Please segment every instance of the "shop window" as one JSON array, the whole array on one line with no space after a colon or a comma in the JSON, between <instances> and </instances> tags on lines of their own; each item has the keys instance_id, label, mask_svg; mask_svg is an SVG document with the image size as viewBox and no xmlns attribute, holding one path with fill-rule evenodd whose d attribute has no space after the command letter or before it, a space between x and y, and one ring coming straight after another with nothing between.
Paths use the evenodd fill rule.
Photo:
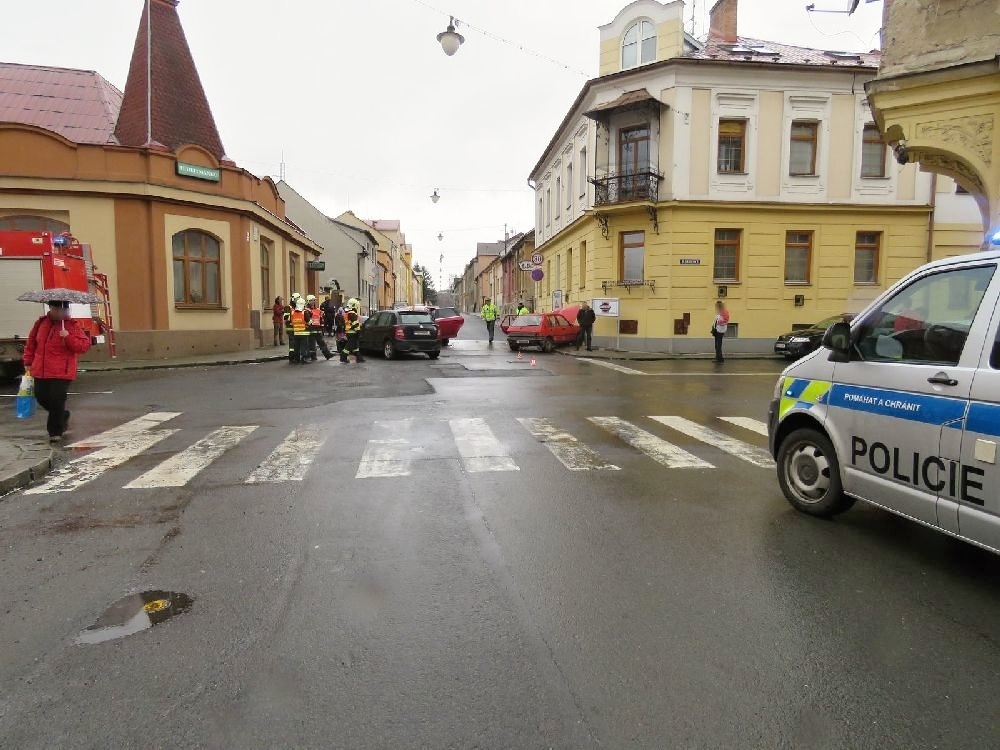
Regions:
<instances>
[{"instance_id":1,"label":"shop window","mask_svg":"<svg viewBox=\"0 0 1000 750\"><path fill-rule=\"evenodd\" d=\"M218 238L199 230L191 229L176 233L172 238L174 285L174 302L178 305L217 307L221 306L221 248Z\"/></svg>"},{"instance_id":2,"label":"shop window","mask_svg":"<svg viewBox=\"0 0 1000 750\"><path fill-rule=\"evenodd\" d=\"M717 171L721 174L742 174L746 172L746 141L747 121L743 119L721 119L719 123Z\"/></svg>"},{"instance_id":3,"label":"shop window","mask_svg":"<svg viewBox=\"0 0 1000 750\"><path fill-rule=\"evenodd\" d=\"M649 20L639 20L627 28L622 38L621 66L623 70L650 63L655 61L656 51L656 33L654 25Z\"/></svg>"},{"instance_id":4,"label":"shop window","mask_svg":"<svg viewBox=\"0 0 1000 750\"><path fill-rule=\"evenodd\" d=\"M713 281L718 282L734 283L739 281L739 270L742 230L738 229L716 229L715 236L713 270Z\"/></svg>"},{"instance_id":5,"label":"shop window","mask_svg":"<svg viewBox=\"0 0 1000 750\"><path fill-rule=\"evenodd\" d=\"M854 284L873 284L877 283L878 276L881 232L858 231L856 235L854 270Z\"/></svg>"},{"instance_id":6,"label":"shop window","mask_svg":"<svg viewBox=\"0 0 1000 750\"><path fill-rule=\"evenodd\" d=\"M810 270L813 233L808 231L787 231L786 235L785 252L785 267L784 278L786 284L808 284L810 280Z\"/></svg>"},{"instance_id":7,"label":"shop window","mask_svg":"<svg viewBox=\"0 0 1000 750\"><path fill-rule=\"evenodd\" d=\"M816 161L818 142L818 133L819 123L815 121L796 120L791 123L790 144L789 172L790 176L816 176Z\"/></svg>"},{"instance_id":8,"label":"shop window","mask_svg":"<svg viewBox=\"0 0 1000 750\"><path fill-rule=\"evenodd\" d=\"M6 231L10 230L41 231L48 232L54 235L70 231L70 227L67 223L43 216L27 215L0 216L0 230Z\"/></svg>"},{"instance_id":9,"label":"shop window","mask_svg":"<svg viewBox=\"0 0 1000 750\"><path fill-rule=\"evenodd\" d=\"M886 168L887 148L876 125L872 122L864 125L862 148L861 177L866 178L884 178L886 174Z\"/></svg>"},{"instance_id":10,"label":"shop window","mask_svg":"<svg viewBox=\"0 0 1000 750\"><path fill-rule=\"evenodd\" d=\"M640 282L644 281L644 256L645 252L644 241L644 232L626 232L621 235L620 264L622 281L630 281Z\"/></svg>"}]
</instances>

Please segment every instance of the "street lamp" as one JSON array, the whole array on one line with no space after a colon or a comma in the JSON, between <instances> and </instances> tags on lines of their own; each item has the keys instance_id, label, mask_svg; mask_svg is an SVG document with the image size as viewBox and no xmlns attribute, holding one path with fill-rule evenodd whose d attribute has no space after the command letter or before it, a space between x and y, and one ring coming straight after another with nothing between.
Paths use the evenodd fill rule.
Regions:
<instances>
[{"instance_id":1,"label":"street lamp","mask_svg":"<svg viewBox=\"0 0 1000 750\"><path fill-rule=\"evenodd\" d=\"M437 39L446 55L453 56L458 50L460 46L464 41L464 37L455 31L455 20L452 16L446 31L437 35Z\"/></svg>"},{"instance_id":2,"label":"street lamp","mask_svg":"<svg viewBox=\"0 0 1000 750\"><path fill-rule=\"evenodd\" d=\"M439 241L442 241L443 239L443 233L439 233L439 234L437 237Z\"/></svg>"},{"instance_id":3,"label":"street lamp","mask_svg":"<svg viewBox=\"0 0 1000 750\"><path fill-rule=\"evenodd\" d=\"M430 197L433 203L437 204L438 200L439 202L440 196L436 187Z\"/></svg>"}]
</instances>

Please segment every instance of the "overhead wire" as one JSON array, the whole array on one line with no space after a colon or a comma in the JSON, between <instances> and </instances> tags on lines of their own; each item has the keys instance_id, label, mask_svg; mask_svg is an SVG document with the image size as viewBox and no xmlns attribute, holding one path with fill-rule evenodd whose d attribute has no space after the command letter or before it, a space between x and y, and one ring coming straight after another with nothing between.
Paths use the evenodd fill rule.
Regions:
<instances>
[{"instance_id":1,"label":"overhead wire","mask_svg":"<svg viewBox=\"0 0 1000 750\"><path fill-rule=\"evenodd\" d=\"M464 19L460 19L453 14L444 11L430 4L424 0L412 0L416 3L443 16L452 19L457 27L462 26L470 29L490 39L512 47L532 56L589 79L589 74L564 62L549 56L470 23Z\"/></svg>"}]
</instances>

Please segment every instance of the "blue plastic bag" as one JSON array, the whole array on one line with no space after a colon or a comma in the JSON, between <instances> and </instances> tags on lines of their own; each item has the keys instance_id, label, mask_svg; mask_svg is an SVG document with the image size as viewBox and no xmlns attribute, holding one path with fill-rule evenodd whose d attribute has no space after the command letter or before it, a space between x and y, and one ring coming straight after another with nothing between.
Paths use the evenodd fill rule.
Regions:
<instances>
[{"instance_id":1,"label":"blue plastic bag","mask_svg":"<svg viewBox=\"0 0 1000 750\"><path fill-rule=\"evenodd\" d=\"M35 414L36 408L36 403L34 395L34 382L32 376L26 374L22 376L19 390L15 402L17 419L29 419Z\"/></svg>"}]
</instances>

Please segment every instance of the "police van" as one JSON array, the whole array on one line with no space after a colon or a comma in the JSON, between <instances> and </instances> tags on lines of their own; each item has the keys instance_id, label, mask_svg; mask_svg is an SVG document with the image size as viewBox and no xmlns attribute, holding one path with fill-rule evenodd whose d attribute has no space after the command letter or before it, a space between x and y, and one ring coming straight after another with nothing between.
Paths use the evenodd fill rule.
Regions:
<instances>
[{"instance_id":1,"label":"police van","mask_svg":"<svg viewBox=\"0 0 1000 750\"><path fill-rule=\"evenodd\" d=\"M847 510L859 499L1000 553L1000 469L998 463L1000 424L1000 252L994 250L929 263L901 279L850 322L837 322L826 331L822 347L784 370L776 385L768 419L770 449L776 460L779 484L786 498L797 509L816 516L831 516Z\"/></svg>"}]
</instances>

